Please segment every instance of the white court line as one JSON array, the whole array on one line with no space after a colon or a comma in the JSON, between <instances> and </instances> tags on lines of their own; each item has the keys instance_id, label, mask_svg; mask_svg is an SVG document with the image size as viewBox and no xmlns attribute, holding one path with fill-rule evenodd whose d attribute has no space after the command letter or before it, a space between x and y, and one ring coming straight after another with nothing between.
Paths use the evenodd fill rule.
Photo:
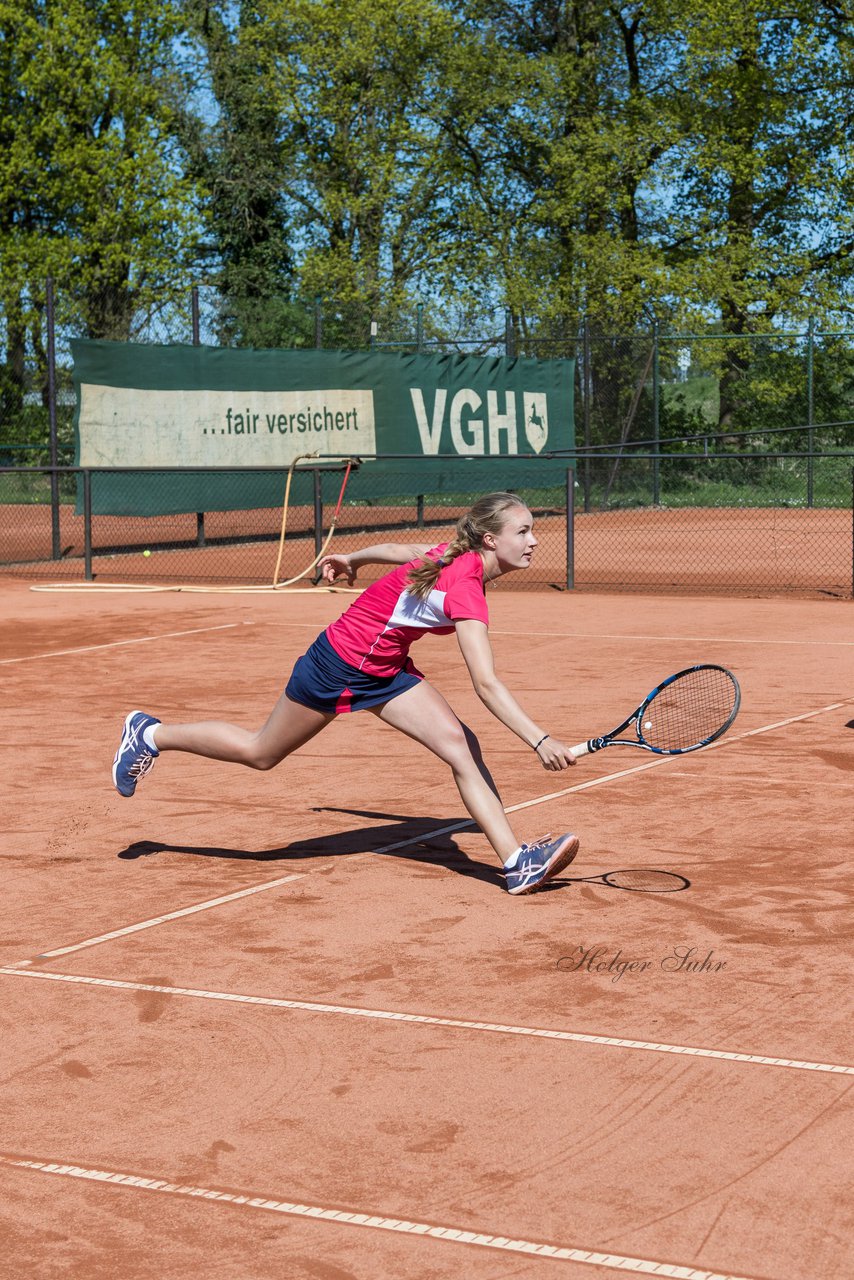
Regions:
<instances>
[{"instance_id":1,"label":"white court line","mask_svg":"<svg viewBox=\"0 0 854 1280\"><path fill-rule=\"evenodd\" d=\"M61 948L42 953L36 958L40 960L67 954L186 915L192 914L253 893L266 891L297 877L293 875L279 880L266 882L245 890L151 919ZM545 795L507 807L505 813L517 812L571 794L589 789L669 763L686 760L685 756L656 756L653 760ZM727 736L701 750L706 752L728 746L736 742L827 713L854 702L853 698L736 735ZM394 852L445 834L468 829L476 824L470 819L459 821L378 849L348 856L348 861ZM32 964L31 958L15 963L21 966Z\"/></svg>"},{"instance_id":2,"label":"white court line","mask_svg":"<svg viewBox=\"0 0 854 1280\"><path fill-rule=\"evenodd\" d=\"M578 638L601 640L670 642L677 641L682 643L772 646L770 645L799 646L854 647L854 641L799 639L795 640L692 636L618 634L597 632L591 633L568 631L553 632L540 630L532 631L517 631L489 627L490 636L519 636L531 639L540 637L573 639ZM281 627L316 628L318 623L272 619L267 624Z\"/></svg>"},{"instance_id":3,"label":"white court line","mask_svg":"<svg viewBox=\"0 0 854 1280\"><path fill-rule=\"evenodd\" d=\"M711 637L619 634L571 632L567 631L550 632L537 629L536 632L524 631L502 630L490 628L490 635L521 636L528 638L550 637L555 638L587 638L599 640L652 641L668 642L677 641L687 643L708 643L734 645L750 645L823 646L854 647L854 641L822 640L794 640Z\"/></svg>"},{"instance_id":4,"label":"white court line","mask_svg":"<svg viewBox=\"0 0 854 1280\"><path fill-rule=\"evenodd\" d=\"M255 624L253 622L241 621L235 623L219 624L212 626L110 642L57 651L50 651L43 653L8 659L0 660L0 665L7 665L36 660L72 655L115 647L152 642L169 638L181 637Z\"/></svg>"},{"instance_id":5,"label":"white court line","mask_svg":"<svg viewBox=\"0 0 854 1280\"><path fill-rule=\"evenodd\" d=\"M504 1237L452 1227L277 1200L258 1195L230 1193L197 1186L171 1183L164 1179L153 1179L137 1175L0 1155L0 1162L5 1166L73 1178L132 1187L138 1189L225 1203L303 1218L341 1223L383 1231L395 1232L526 1255L574 1262L678 1280L748 1280L729 1271L724 1274L666 1262Z\"/></svg>"},{"instance_id":6,"label":"white court line","mask_svg":"<svg viewBox=\"0 0 854 1280\"><path fill-rule=\"evenodd\" d=\"M307 872L291 874L285 877L259 884L131 925L123 927L69 946L42 953L36 959L41 960L58 957L96 945L103 942L126 936L168 921L184 917L279 886L305 876ZM22 966L32 964L32 960L17 962Z\"/></svg>"},{"instance_id":7,"label":"white court line","mask_svg":"<svg viewBox=\"0 0 854 1280\"><path fill-rule=\"evenodd\" d=\"M788 1059L733 1051L725 1051L692 1046L643 1041L593 1034L509 1024L501 1024L412 1013L207 990L10 967L0 967L0 975L40 979L56 982L258 1006L379 1020L527 1037L753 1064L837 1075L854 1075L854 1066Z\"/></svg>"}]
</instances>

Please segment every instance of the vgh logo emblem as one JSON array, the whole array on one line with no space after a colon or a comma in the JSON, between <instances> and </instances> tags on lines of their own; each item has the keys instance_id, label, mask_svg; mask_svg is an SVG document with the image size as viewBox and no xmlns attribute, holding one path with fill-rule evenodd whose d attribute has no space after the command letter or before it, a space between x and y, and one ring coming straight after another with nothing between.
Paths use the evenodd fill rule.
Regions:
<instances>
[{"instance_id":1,"label":"vgh logo emblem","mask_svg":"<svg viewBox=\"0 0 854 1280\"><path fill-rule=\"evenodd\" d=\"M524 392L523 397L523 403L526 437L531 447L536 453L540 453L547 443L548 437L548 415L547 398L545 394L530 393Z\"/></svg>"},{"instance_id":2,"label":"vgh logo emblem","mask_svg":"<svg viewBox=\"0 0 854 1280\"><path fill-rule=\"evenodd\" d=\"M474 388L461 388L452 396L449 405L447 389L438 387L430 409L420 388L409 388L423 454L434 455L441 451L443 432L448 428L452 447L460 455L480 456L519 453L519 409L516 392L509 390L499 400L499 392L491 389L486 392L486 403ZM528 444L538 454L545 448L549 436L547 394L522 391L521 417Z\"/></svg>"}]
</instances>

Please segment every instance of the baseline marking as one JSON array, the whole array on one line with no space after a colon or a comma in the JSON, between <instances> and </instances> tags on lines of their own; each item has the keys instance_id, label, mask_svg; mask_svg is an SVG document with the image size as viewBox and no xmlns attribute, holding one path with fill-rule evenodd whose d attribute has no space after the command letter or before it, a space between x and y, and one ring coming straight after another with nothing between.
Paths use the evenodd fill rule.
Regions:
<instances>
[{"instance_id":1,"label":"baseline marking","mask_svg":"<svg viewBox=\"0 0 854 1280\"><path fill-rule=\"evenodd\" d=\"M123 927L69 946L55 949L41 954L35 959L42 960L72 953L103 942L126 936L169 921L191 915L214 907L274 888L307 875L308 872L290 874L290 875L250 887L128 926ZM32 964L33 960L25 960L17 963L22 966Z\"/></svg>"},{"instance_id":2,"label":"baseline marking","mask_svg":"<svg viewBox=\"0 0 854 1280\"><path fill-rule=\"evenodd\" d=\"M212 626L104 643L69 649L0 660L0 665L8 665L35 660L72 655L115 647L144 643L170 638L180 637L242 626L255 625L248 620L235 623L225 624L219 624Z\"/></svg>"},{"instance_id":3,"label":"baseline marking","mask_svg":"<svg viewBox=\"0 0 854 1280\"><path fill-rule=\"evenodd\" d=\"M112 989L156 993L181 997L370 1019L571 1042L770 1066L837 1075L854 1075L854 1066L788 1059L692 1046L643 1041L586 1033L503 1024L403 1012L207 990L9 967L0 967L0 975L28 978Z\"/></svg>"},{"instance_id":4,"label":"baseline marking","mask_svg":"<svg viewBox=\"0 0 854 1280\"><path fill-rule=\"evenodd\" d=\"M210 908L232 900L277 887L281 884L309 873L305 872L268 882L129 926L65 947L42 953L36 959L41 960L69 954L164 922ZM684 760L682 756L661 756L639 765L594 779L507 807L505 813L517 812L571 794L589 789L666 764ZM821 715L854 702L854 697L819 709L722 739L702 749L707 752L805 720ZM396 851L441 835L468 829L476 824L470 818L443 826L415 837L363 853L348 855L348 861ZM33 964L32 958L15 963L21 966Z\"/></svg>"},{"instance_id":5,"label":"baseline marking","mask_svg":"<svg viewBox=\"0 0 854 1280\"><path fill-rule=\"evenodd\" d=\"M236 1194L198 1186L174 1184L162 1179L153 1179L130 1174L0 1155L0 1163L6 1166L54 1175L127 1186L167 1194L224 1202L243 1207L281 1213L289 1216L336 1222L378 1230L402 1233L509 1252L575 1262L679 1280L748 1280L729 1272L724 1274L666 1262L518 1239L513 1239L447 1226L384 1217L367 1213L353 1212L270 1199L262 1196Z\"/></svg>"}]
</instances>

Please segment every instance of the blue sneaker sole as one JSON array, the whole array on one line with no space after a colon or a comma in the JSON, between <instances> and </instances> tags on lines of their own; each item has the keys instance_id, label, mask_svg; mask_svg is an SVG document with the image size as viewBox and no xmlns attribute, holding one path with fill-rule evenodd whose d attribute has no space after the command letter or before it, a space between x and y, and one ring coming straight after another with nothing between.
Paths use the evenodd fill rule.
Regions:
<instances>
[{"instance_id":1,"label":"blue sneaker sole","mask_svg":"<svg viewBox=\"0 0 854 1280\"><path fill-rule=\"evenodd\" d=\"M577 854L580 846L580 839L576 836L571 836L562 850L558 851L546 865L543 875L537 881L518 888L512 888L507 891L513 896L522 896L536 891L571 863Z\"/></svg>"},{"instance_id":2,"label":"blue sneaker sole","mask_svg":"<svg viewBox=\"0 0 854 1280\"><path fill-rule=\"evenodd\" d=\"M137 716L144 713L139 710L134 710L126 716L119 746L115 755L112 767L112 779L116 791L125 798L133 797L136 788L136 784L129 790L122 790L117 779L117 768L122 754L128 742L131 721Z\"/></svg>"}]
</instances>

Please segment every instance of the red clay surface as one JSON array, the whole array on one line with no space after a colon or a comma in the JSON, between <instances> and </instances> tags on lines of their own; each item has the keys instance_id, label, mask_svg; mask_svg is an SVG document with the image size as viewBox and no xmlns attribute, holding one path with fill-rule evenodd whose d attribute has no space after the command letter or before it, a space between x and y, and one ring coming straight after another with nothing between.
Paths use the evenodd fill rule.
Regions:
<instances>
[{"instance_id":1,"label":"red clay surface","mask_svg":"<svg viewBox=\"0 0 854 1280\"><path fill-rule=\"evenodd\" d=\"M744 707L730 734L711 750L661 763L631 749L610 749L554 776L477 703L452 637L422 641L416 658L479 737L522 839L571 828L582 835L581 855L553 889L516 900L506 895L484 838L472 831L430 835L465 816L442 765L370 716L345 717L268 775L175 754L162 759L131 801L113 792L108 771L124 712L139 705L167 719L221 717L254 726L264 718L296 658L347 597L54 594L0 581L4 733L4 930L0 945L4 1021L0 1244L6 1277L253 1280L498 1277L735 1276L758 1280L848 1280L852 1204L843 1182L854 1135L854 1060L850 1037L850 793L854 754L854 605L845 601L490 594L497 668L533 716L572 743L612 727L659 678L696 660L723 662L740 677ZM660 897L608 889L594 877L620 867L652 867L684 874L689 889ZM700 971L673 971L675 949L688 949ZM373 1218L370 1226L331 1220L335 1210ZM161 1189L107 1180L115 1174L153 1180ZM282 1212L282 1205L307 1205L319 1216ZM617 973L620 960L648 966Z\"/></svg>"}]
</instances>

